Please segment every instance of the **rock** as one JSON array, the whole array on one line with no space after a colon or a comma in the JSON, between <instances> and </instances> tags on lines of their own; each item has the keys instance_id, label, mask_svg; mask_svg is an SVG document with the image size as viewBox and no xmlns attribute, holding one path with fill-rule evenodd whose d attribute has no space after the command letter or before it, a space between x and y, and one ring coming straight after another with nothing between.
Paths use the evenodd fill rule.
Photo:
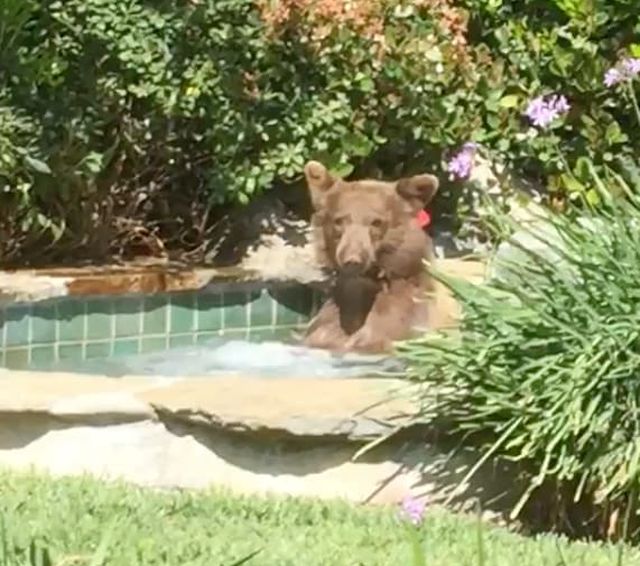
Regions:
<instances>
[{"instance_id":1,"label":"rock","mask_svg":"<svg viewBox=\"0 0 640 566\"><path fill-rule=\"evenodd\" d=\"M54 401L48 408L49 414L64 418L76 418L80 416L92 415L113 418L140 420L153 418L155 414L150 406L129 392L106 392L101 393L74 395Z\"/></svg>"},{"instance_id":2,"label":"rock","mask_svg":"<svg viewBox=\"0 0 640 566\"><path fill-rule=\"evenodd\" d=\"M498 246L488 264L487 272L489 281L501 280L505 281L511 278L513 269L509 267L515 263L529 265L538 258L553 266L559 272L564 271L567 277L578 282L580 273L570 263L567 256L570 252L560 231L552 221L544 219L548 213L539 208L521 212L520 222L522 227L514 233L512 237ZM602 226L605 220L592 218L579 218L575 221L588 233L592 234L594 238L602 238Z\"/></svg>"},{"instance_id":3,"label":"rock","mask_svg":"<svg viewBox=\"0 0 640 566\"><path fill-rule=\"evenodd\" d=\"M273 281L282 280L306 283L320 282L326 280L326 275L315 260L315 250L311 242L300 246L292 245L281 235L268 234L260 237L256 244L247 250L246 254L239 264L242 268L257 274L263 279Z\"/></svg>"},{"instance_id":4,"label":"rock","mask_svg":"<svg viewBox=\"0 0 640 566\"><path fill-rule=\"evenodd\" d=\"M75 375L10 372L4 375L0 407L0 466L27 471L32 468L55 475L91 475L106 479L118 479L140 485L164 488L221 488L249 494L274 493L322 498L341 498L360 503L397 503L408 495L425 499L429 505L443 503L454 494L453 508L473 508L472 502L478 497L486 501L484 508L491 509L505 489L505 479L516 476L486 464L471 481L458 490L458 483L479 456L461 453L452 455L426 440L424 430L395 438L354 459L356 451L366 442L406 422L416 406L405 395L407 383L379 380L265 380L245 378L188 379L164 385L161 379L126 377L114 379ZM511 499L521 493L520 487L512 491ZM508 507L501 500L496 512Z\"/></svg>"},{"instance_id":5,"label":"rock","mask_svg":"<svg viewBox=\"0 0 640 566\"><path fill-rule=\"evenodd\" d=\"M6 304L20 302L34 302L56 297L64 296L68 294L67 284L71 279L63 277L51 277L30 271L18 272L4 272L0 271L0 307Z\"/></svg>"},{"instance_id":6,"label":"rock","mask_svg":"<svg viewBox=\"0 0 640 566\"><path fill-rule=\"evenodd\" d=\"M206 253L206 259L214 265L221 267L234 265L258 273L263 279L276 280L292 280L306 283L324 280L324 274L315 261L315 254L311 239L311 228L309 223L288 209L278 197L273 195L265 195L255 199L248 205L234 209L220 221L211 237L215 245Z\"/></svg>"}]
</instances>

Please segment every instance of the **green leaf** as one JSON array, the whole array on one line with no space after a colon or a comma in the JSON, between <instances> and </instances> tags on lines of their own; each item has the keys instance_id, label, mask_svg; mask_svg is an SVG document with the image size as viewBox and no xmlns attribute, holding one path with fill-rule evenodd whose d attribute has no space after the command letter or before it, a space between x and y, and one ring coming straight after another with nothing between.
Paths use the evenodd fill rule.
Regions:
<instances>
[{"instance_id":1,"label":"green leaf","mask_svg":"<svg viewBox=\"0 0 640 566\"><path fill-rule=\"evenodd\" d=\"M519 102L519 95L506 95L500 99L499 103L501 107L506 108L514 108L518 106Z\"/></svg>"},{"instance_id":2,"label":"green leaf","mask_svg":"<svg viewBox=\"0 0 640 566\"><path fill-rule=\"evenodd\" d=\"M586 188L577 178L570 174L561 174L560 178L562 185L567 189L569 193L580 194L585 192Z\"/></svg>"},{"instance_id":3,"label":"green leaf","mask_svg":"<svg viewBox=\"0 0 640 566\"><path fill-rule=\"evenodd\" d=\"M91 174L96 175L101 172L103 165L103 155L95 151L90 151L81 162L81 167L86 171Z\"/></svg>"},{"instance_id":4,"label":"green leaf","mask_svg":"<svg viewBox=\"0 0 640 566\"><path fill-rule=\"evenodd\" d=\"M589 189L591 190L586 191L586 199L589 204L593 206L595 206L601 203L601 199L597 191L593 189Z\"/></svg>"},{"instance_id":5,"label":"green leaf","mask_svg":"<svg viewBox=\"0 0 640 566\"><path fill-rule=\"evenodd\" d=\"M609 145L612 145L625 142L629 139L622 131L619 124L616 122L611 122L607 127L605 134L605 138Z\"/></svg>"},{"instance_id":6,"label":"green leaf","mask_svg":"<svg viewBox=\"0 0 640 566\"><path fill-rule=\"evenodd\" d=\"M43 228L49 228L51 224L51 220L48 217L41 213L37 213L36 216L36 220L39 226Z\"/></svg>"},{"instance_id":7,"label":"green leaf","mask_svg":"<svg viewBox=\"0 0 640 566\"><path fill-rule=\"evenodd\" d=\"M373 142L365 135L359 132L349 132L342 138L343 146L346 152L357 157L365 157L370 154L374 146Z\"/></svg>"},{"instance_id":8,"label":"green leaf","mask_svg":"<svg viewBox=\"0 0 640 566\"><path fill-rule=\"evenodd\" d=\"M592 169L592 163L590 159L584 156L580 156L576 161L574 168L575 174L579 179L586 180L590 178Z\"/></svg>"},{"instance_id":9,"label":"green leaf","mask_svg":"<svg viewBox=\"0 0 640 566\"><path fill-rule=\"evenodd\" d=\"M375 84L371 77L367 76L365 76L359 81L360 88L363 92L368 93L374 92L375 88Z\"/></svg>"},{"instance_id":10,"label":"green leaf","mask_svg":"<svg viewBox=\"0 0 640 566\"><path fill-rule=\"evenodd\" d=\"M27 154L24 158L26 165L31 169L39 173L46 174L50 175L52 172L48 165L44 162L38 159L32 157Z\"/></svg>"},{"instance_id":11,"label":"green leaf","mask_svg":"<svg viewBox=\"0 0 640 566\"><path fill-rule=\"evenodd\" d=\"M347 162L343 162L345 163L340 163L331 168L331 172L335 175L339 177L347 177L354 171L354 166Z\"/></svg>"},{"instance_id":12,"label":"green leaf","mask_svg":"<svg viewBox=\"0 0 640 566\"><path fill-rule=\"evenodd\" d=\"M634 43L629 46L629 50L632 57L636 58L640 58L640 44Z\"/></svg>"}]
</instances>

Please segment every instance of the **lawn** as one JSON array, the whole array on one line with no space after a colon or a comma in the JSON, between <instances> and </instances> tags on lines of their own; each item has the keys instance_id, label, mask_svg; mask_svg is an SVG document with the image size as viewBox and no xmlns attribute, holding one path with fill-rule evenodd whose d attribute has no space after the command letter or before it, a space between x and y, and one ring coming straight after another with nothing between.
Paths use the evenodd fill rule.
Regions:
<instances>
[{"instance_id":1,"label":"lawn","mask_svg":"<svg viewBox=\"0 0 640 566\"><path fill-rule=\"evenodd\" d=\"M52 480L43 476L4 473L0 474L0 504L7 543L0 545L0 566L47 566L48 561L29 560L26 550L34 539L42 542L50 552L52 566L91 565L135 566L139 565L228 566L255 551L260 552L245 563L249 566L413 566L407 524L401 524L394 509L356 507L340 502L323 502L292 499L240 497L218 492L161 492L83 479ZM572 543L549 536L530 539L496 528L484 526L482 532L487 565L516 566L566 565L610 566L640 564L640 552L626 548L620 562L618 549L610 545ZM475 519L462 517L434 509L428 511L419 533L425 547L428 566L478 566L478 526Z\"/></svg>"}]
</instances>

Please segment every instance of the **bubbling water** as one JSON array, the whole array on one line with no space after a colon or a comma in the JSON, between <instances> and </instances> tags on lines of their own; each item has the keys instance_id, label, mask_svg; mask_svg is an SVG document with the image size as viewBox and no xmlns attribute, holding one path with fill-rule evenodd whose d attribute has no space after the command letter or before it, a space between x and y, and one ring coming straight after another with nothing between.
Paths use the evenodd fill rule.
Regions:
<instances>
[{"instance_id":1,"label":"bubbling water","mask_svg":"<svg viewBox=\"0 0 640 566\"><path fill-rule=\"evenodd\" d=\"M177 377L204 377L249 375L259 377L302 378L328 378L376 376L401 369L398 360L384 356L368 356L353 354L338 356L326 351L312 349L301 346L272 341L258 343L242 340L230 340L219 338L197 345L177 348L162 351L93 359L81 362L61 362L45 368L38 367L33 369L65 371L113 376L134 375Z\"/></svg>"}]
</instances>

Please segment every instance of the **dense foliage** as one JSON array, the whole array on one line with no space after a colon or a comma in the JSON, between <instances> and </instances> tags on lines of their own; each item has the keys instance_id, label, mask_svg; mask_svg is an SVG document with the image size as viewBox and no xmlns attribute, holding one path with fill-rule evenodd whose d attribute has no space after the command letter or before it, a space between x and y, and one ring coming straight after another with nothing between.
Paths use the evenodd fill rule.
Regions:
<instances>
[{"instance_id":1,"label":"dense foliage","mask_svg":"<svg viewBox=\"0 0 640 566\"><path fill-rule=\"evenodd\" d=\"M442 336L426 336L399 346L400 356L408 362L411 378L425 385L425 414L446 421L453 435L481 448L484 455L522 462L528 487L512 513L516 515L539 488L552 486L562 511L555 518L561 523L574 504L596 505L601 514L581 515L581 529L593 518L598 534L621 533L628 518L637 526L640 477L640 436L638 375L640 371L639 292L637 281L640 276L640 185L631 187L618 176L616 190L595 177L600 205L580 208L578 216L537 213L531 223L522 226L495 210L492 218L498 235L505 243L492 260L489 283L480 286L439 275L464 306L459 332ZM616 192L624 192L626 199L611 197Z\"/></svg>"},{"instance_id":2,"label":"dense foliage","mask_svg":"<svg viewBox=\"0 0 640 566\"><path fill-rule=\"evenodd\" d=\"M298 180L304 160L319 157L338 170L394 175L407 170L441 170L451 150L471 138L492 149L502 161L559 189L581 190L575 182L569 186L552 149L561 143L581 178L577 155L589 155L600 165L637 152L639 139L626 118L630 101L615 105L617 94L603 85L603 74L621 50L632 51L639 20L632 0L579 2L572 0L220 0L146 2L141 0L5 0L0 8L0 259L4 264L87 257L99 261L114 255L196 249L206 238L219 204L245 202L265 189ZM522 107L531 96L559 90L572 99L572 120L543 136L509 135L520 130ZM451 203L456 186L442 191L440 209Z\"/></svg>"}]
</instances>

